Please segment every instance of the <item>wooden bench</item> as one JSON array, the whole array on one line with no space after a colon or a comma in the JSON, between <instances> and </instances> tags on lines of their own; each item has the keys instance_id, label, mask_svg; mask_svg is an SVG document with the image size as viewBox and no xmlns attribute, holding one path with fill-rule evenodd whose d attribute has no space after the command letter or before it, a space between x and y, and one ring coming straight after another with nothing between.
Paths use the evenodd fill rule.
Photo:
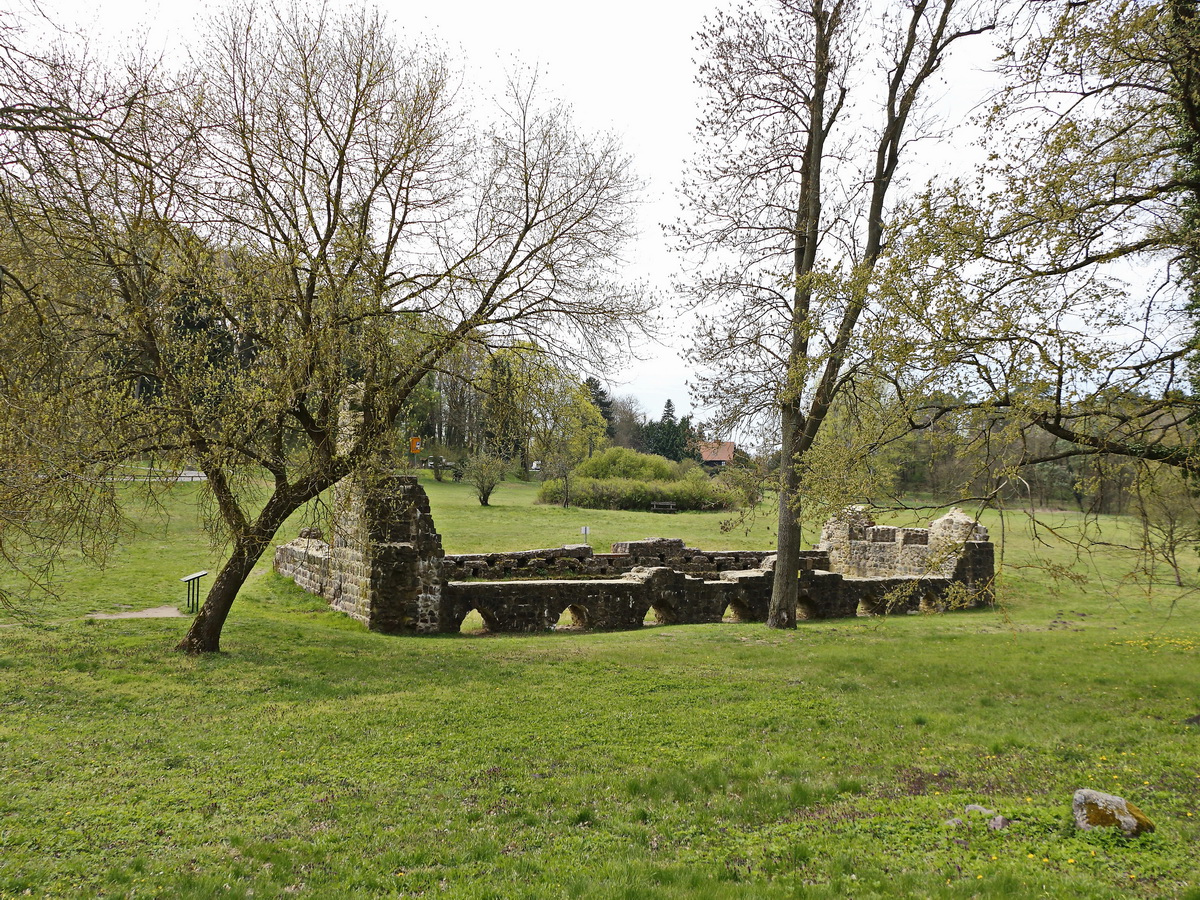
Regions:
<instances>
[{"instance_id":1,"label":"wooden bench","mask_svg":"<svg viewBox=\"0 0 1200 900\"><path fill-rule=\"evenodd\" d=\"M651 512L664 512L675 513L677 510L675 501L652 501L651 506Z\"/></svg>"}]
</instances>

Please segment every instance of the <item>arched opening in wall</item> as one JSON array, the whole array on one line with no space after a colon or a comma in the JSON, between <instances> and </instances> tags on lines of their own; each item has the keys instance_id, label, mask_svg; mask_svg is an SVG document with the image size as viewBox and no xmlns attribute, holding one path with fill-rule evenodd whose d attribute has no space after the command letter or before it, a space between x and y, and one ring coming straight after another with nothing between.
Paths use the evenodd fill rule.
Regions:
<instances>
[{"instance_id":1,"label":"arched opening in wall","mask_svg":"<svg viewBox=\"0 0 1200 900\"><path fill-rule=\"evenodd\" d=\"M483 627L483 620L471 604L464 602L449 602L444 595L439 614L440 633L464 633L464 625L469 618L471 621L466 630L467 633L480 631Z\"/></svg>"},{"instance_id":2,"label":"arched opening in wall","mask_svg":"<svg viewBox=\"0 0 1200 900\"><path fill-rule=\"evenodd\" d=\"M801 590L798 595L797 602L797 620L812 620L817 618L815 607L810 596L807 591Z\"/></svg>"},{"instance_id":3,"label":"arched opening in wall","mask_svg":"<svg viewBox=\"0 0 1200 900\"><path fill-rule=\"evenodd\" d=\"M870 617L886 614L886 605L880 597L868 594L860 599L856 612L856 616L861 617Z\"/></svg>"},{"instance_id":4,"label":"arched opening in wall","mask_svg":"<svg viewBox=\"0 0 1200 900\"><path fill-rule=\"evenodd\" d=\"M563 617L570 616L569 624L566 627L579 630L586 630L590 628L591 617L586 607L579 605L572 605L567 608ZM559 628L563 627L561 618Z\"/></svg>"},{"instance_id":5,"label":"arched opening in wall","mask_svg":"<svg viewBox=\"0 0 1200 900\"><path fill-rule=\"evenodd\" d=\"M930 614L944 612L945 608L939 593L932 589L928 588L921 592L921 595L918 608L921 613Z\"/></svg>"},{"instance_id":6,"label":"arched opening in wall","mask_svg":"<svg viewBox=\"0 0 1200 900\"><path fill-rule=\"evenodd\" d=\"M482 630L487 632L496 633L502 630L500 619L484 608L479 606L474 606L474 612L467 615L464 620L464 626L472 622L473 617L477 614L482 621L483 626Z\"/></svg>"},{"instance_id":7,"label":"arched opening in wall","mask_svg":"<svg viewBox=\"0 0 1200 900\"><path fill-rule=\"evenodd\" d=\"M723 615L723 619L738 623L755 622L756 618L753 613L751 608L738 600L732 600L728 605Z\"/></svg>"},{"instance_id":8,"label":"arched opening in wall","mask_svg":"<svg viewBox=\"0 0 1200 900\"><path fill-rule=\"evenodd\" d=\"M459 622L457 629L458 633L467 635L482 634L491 631L486 624L484 619L480 613L474 608L470 608Z\"/></svg>"},{"instance_id":9,"label":"arched opening in wall","mask_svg":"<svg viewBox=\"0 0 1200 900\"><path fill-rule=\"evenodd\" d=\"M677 609L670 599L664 597L656 600L651 606L644 621L659 625L666 625L679 624L679 614Z\"/></svg>"}]
</instances>

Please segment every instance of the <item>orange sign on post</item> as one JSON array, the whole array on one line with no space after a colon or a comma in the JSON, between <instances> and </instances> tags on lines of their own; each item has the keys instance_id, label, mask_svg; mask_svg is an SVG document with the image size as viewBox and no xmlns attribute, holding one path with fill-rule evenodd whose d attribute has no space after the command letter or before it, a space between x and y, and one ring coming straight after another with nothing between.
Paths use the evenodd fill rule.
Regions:
<instances>
[{"instance_id":1,"label":"orange sign on post","mask_svg":"<svg viewBox=\"0 0 1200 900\"><path fill-rule=\"evenodd\" d=\"M419 437L410 437L410 453L415 455L420 453L422 448L422 439Z\"/></svg>"}]
</instances>

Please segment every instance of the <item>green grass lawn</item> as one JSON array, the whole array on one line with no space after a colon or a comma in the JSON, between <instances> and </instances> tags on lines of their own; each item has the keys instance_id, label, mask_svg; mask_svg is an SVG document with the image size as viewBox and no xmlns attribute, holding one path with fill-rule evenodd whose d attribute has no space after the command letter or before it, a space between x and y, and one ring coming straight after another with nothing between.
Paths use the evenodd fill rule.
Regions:
<instances>
[{"instance_id":1,"label":"green grass lawn","mask_svg":"<svg viewBox=\"0 0 1200 900\"><path fill-rule=\"evenodd\" d=\"M1130 555L1112 548L1085 560L1086 583L1049 576L1074 556L1062 535L1043 544L1014 516L1004 525L1006 571L998 611L807 623L785 634L754 625L655 627L633 633L403 639L372 634L261 568L234 607L219 656L194 660L171 651L188 620L80 620L86 610L149 606L183 599L178 576L218 563L199 530L192 486L181 486L121 544L104 574L68 565L57 600L29 605L0 632L0 897L450 897L493 898L1200 897L1200 729L1182 721L1200 711L1200 602L1189 591L1146 592L1121 578ZM665 535L708 547L769 547L768 517L750 534L720 532L721 515L613 513L536 507L530 485L505 484L485 510L463 485L428 486L448 553L577 543L583 524L600 550L613 540ZM1111 790L1136 802L1159 826L1138 840L1073 830L1070 794L1084 786ZM1014 821L1000 832L962 810L970 802L988 806ZM1119 545L1128 525L1106 519L1104 537ZM1059 515L1064 535L1081 527L1079 518Z\"/></svg>"},{"instance_id":2,"label":"green grass lawn","mask_svg":"<svg viewBox=\"0 0 1200 900\"><path fill-rule=\"evenodd\" d=\"M422 483L430 497L431 506L447 553L531 549L589 542L599 552L608 552L613 542L658 537L682 538L689 545L710 549L761 549L774 543L774 516L765 511L754 518L750 527L738 527L731 513L684 512L671 514L566 508L535 504L539 484L508 481L495 491L487 508L479 505L473 486L449 482L437 483L423 474ZM587 538L580 533L584 525L591 529ZM729 531L722 531L723 522L732 526Z\"/></svg>"}]
</instances>

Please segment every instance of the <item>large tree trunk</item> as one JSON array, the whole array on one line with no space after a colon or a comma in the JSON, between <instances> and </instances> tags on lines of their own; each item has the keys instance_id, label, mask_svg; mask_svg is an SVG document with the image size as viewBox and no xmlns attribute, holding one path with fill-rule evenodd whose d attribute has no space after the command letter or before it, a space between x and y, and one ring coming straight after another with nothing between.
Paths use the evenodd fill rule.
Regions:
<instances>
[{"instance_id":1,"label":"large tree trunk","mask_svg":"<svg viewBox=\"0 0 1200 900\"><path fill-rule=\"evenodd\" d=\"M771 602L766 625L773 628L795 628L796 622L800 541L799 511L801 502L798 463L812 440L803 443L808 422L801 408L801 390L793 381L804 368L809 356L809 333L814 288L808 278L815 269L821 224L823 148L826 134L841 107L840 100L828 123L826 119L826 95L833 66L830 55L832 36L840 26L840 4L836 4L832 19L825 9L823 0L812 0L811 13L815 27L813 86L808 104L808 135L803 154L803 171L792 236L792 274L794 279L790 325L791 343L785 376L787 386L781 404L781 442L779 509L776 559Z\"/></svg>"},{"instance_id":2,"label":"large tree trunk","mask_svg":"<svg viewBox=\"0 0 1200 900\"><path fill-rule=\"evenodd\" d=\"M241 529L234 540L232 553L218 573L197 616L177 649L192 654L219 652L222 629L234 600L278 530L293 512L339 479L341 473L307 479L301 484L279 488L272 494L254 522ZM235 507L235 499L228 489L224 473L214 470L210 475L210 485L217 494L223 510L229 510L228 519L241 514Z\"/></svg>"},{"instance_id":3,"label":"large tree trunk","mask_svg":"<svg viewBox=\"0 0 1200 900\"><path fill-rule=\"evenodd\" d=\"M267 545L265 540L244 540L235 544L233 553L219 571L198 614L177 649L191 654L214 653L220 651L220 638L225 620L240 589L248 578Z\"/></svg>"},{"instance_id":4,"label":"large tree trunk","mask_svg":"<svg viewBox=\"0 0 1200 900\"><path fill-rule=\"evenodd\" d=\"M782 448L780 464L779 510L776 559L770 607L766 624L773 628L794 628L796 623L799 559L801 535L798 513L800 504L798 462L796 447L802 417L793 404L784 404L782 412Z\"/></svg>"}]
</instances>

